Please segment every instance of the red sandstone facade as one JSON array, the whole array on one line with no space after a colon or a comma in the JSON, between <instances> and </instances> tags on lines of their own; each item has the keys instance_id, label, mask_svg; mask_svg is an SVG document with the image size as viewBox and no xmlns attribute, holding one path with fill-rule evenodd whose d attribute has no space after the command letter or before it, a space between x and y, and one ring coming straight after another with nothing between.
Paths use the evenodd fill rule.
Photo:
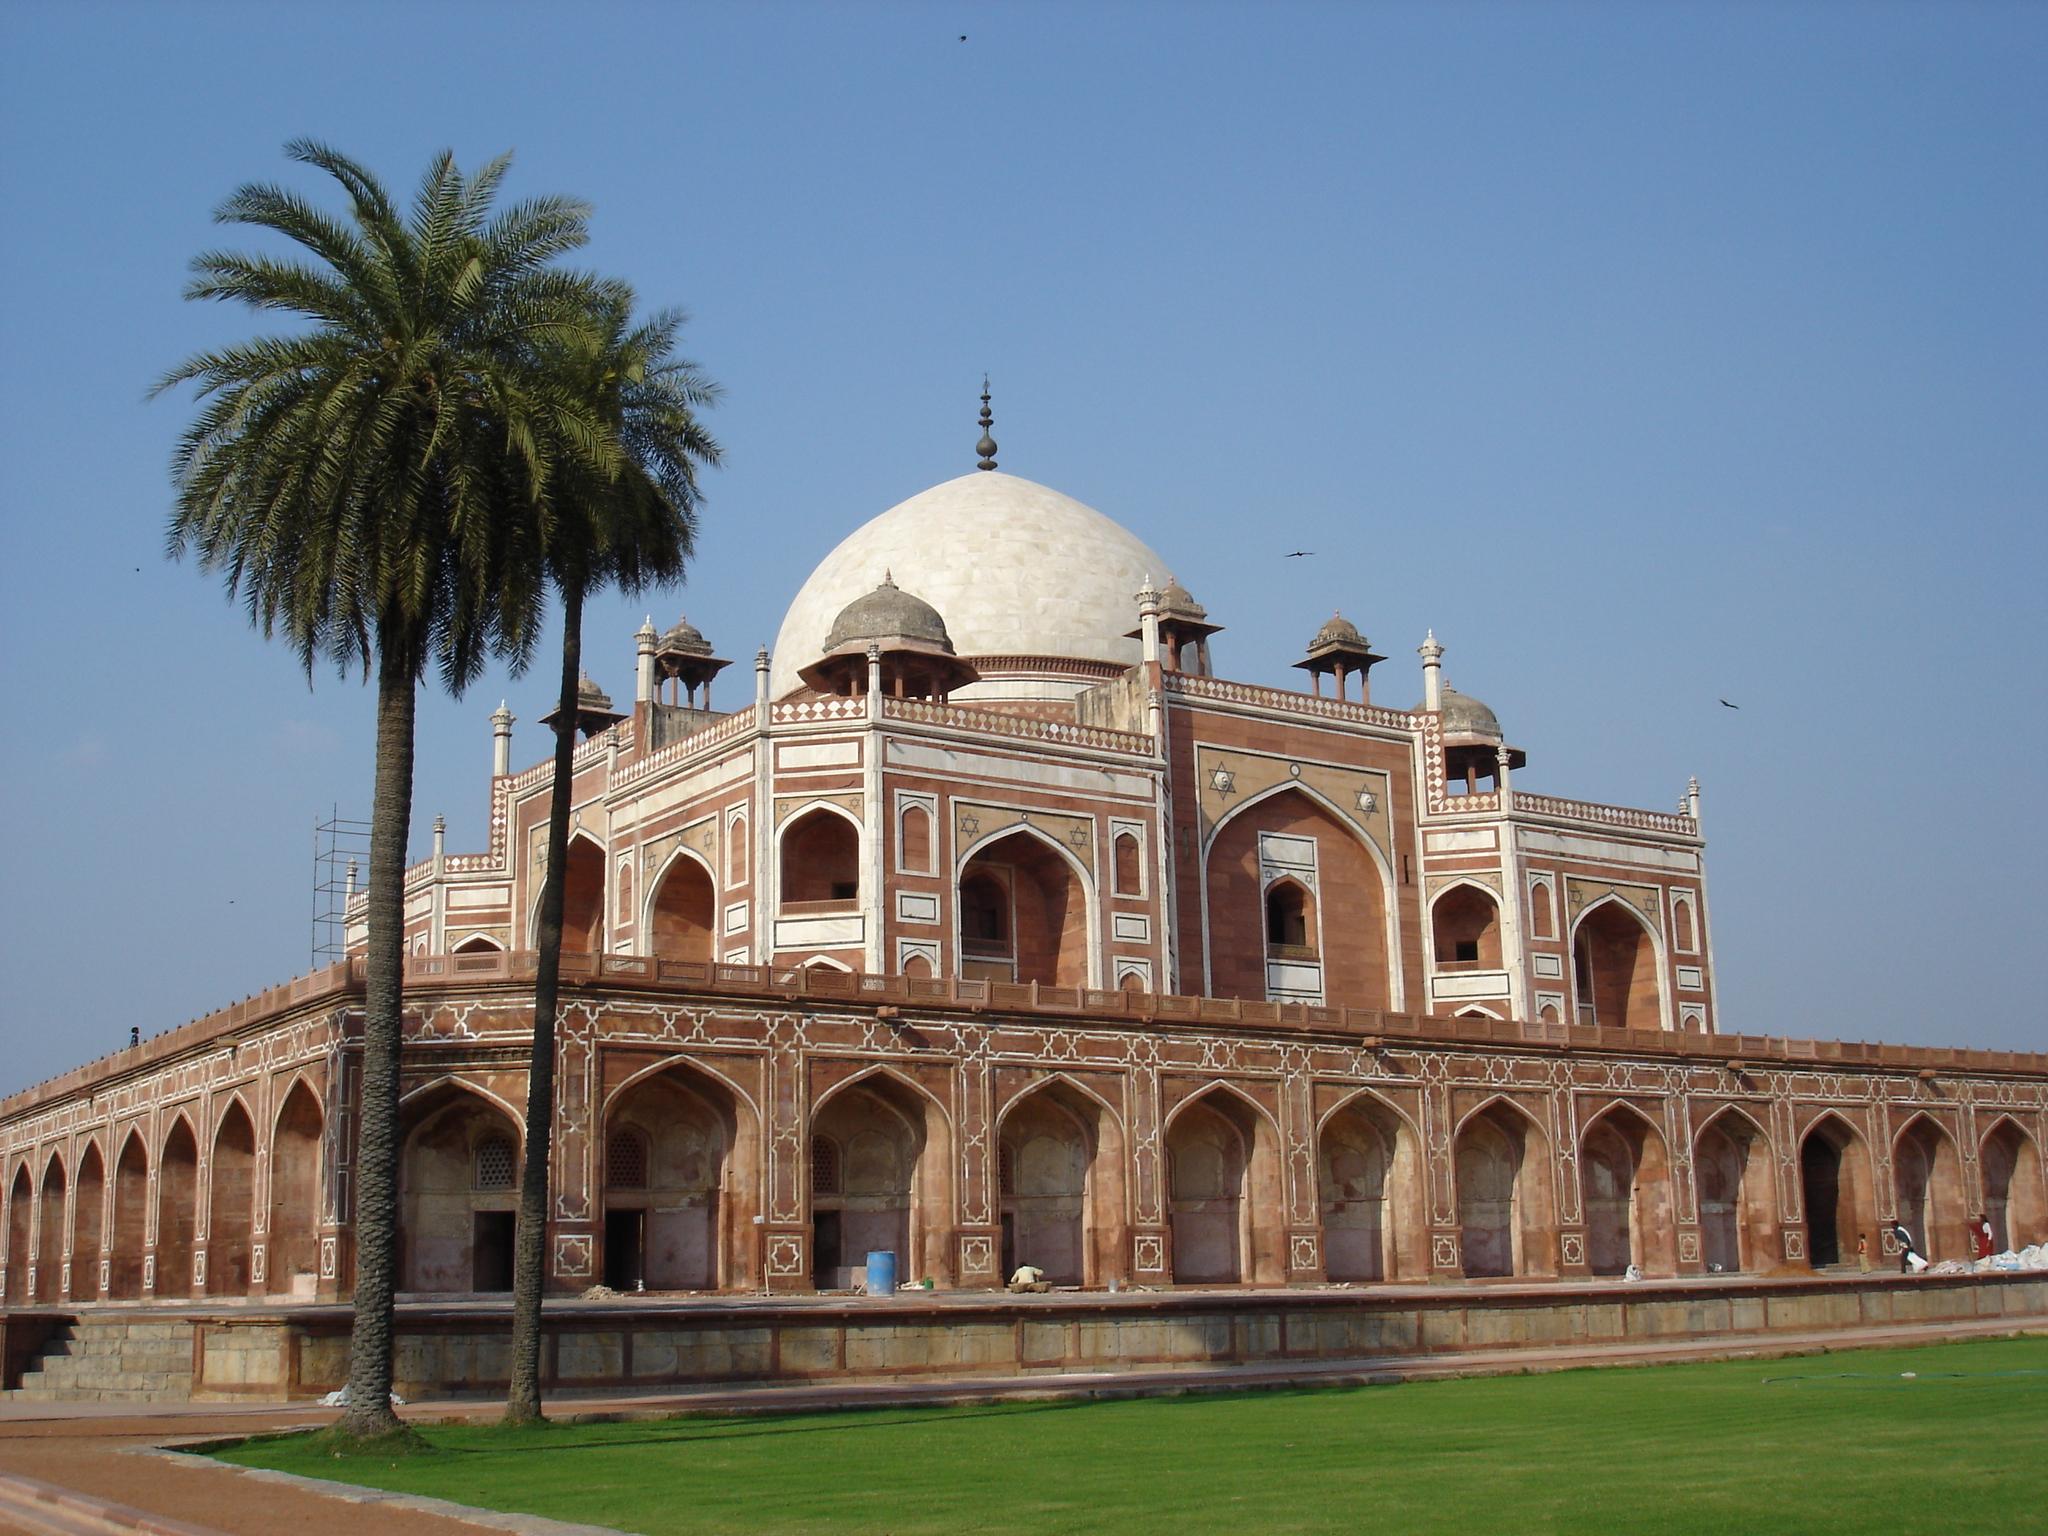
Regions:
<instances>
[{"instance_id":1,"label":"red sandstone facade","mask_svg":"<svg viewBox=\"0 0 2048 1536\"><path fill-rule=\"evenodd\" d=\"M798 687L776 693L764 650L750 706L712 710L717 660L694 630L641 631L633 711L586 696L573 796L550 1255L554 1289L789 1290L847 1285L871 1249L896 1252L905 1278L993 1287L1020 1261L1076 1285L1252 1284L1771 1270L1842 1263L1864 1232L1881 1263L1900 1219L1936 1259L1964 1253L1964 1222L1985 1211L2003 1246L2048 1239L2048 1058L1736 1037L1719 1019L1696 785L1676 813L1626 810L1526 793L1493 713L1442 685L1432 636L1416 710L1370 703L1376 654L1340 619L1311 643L1306 694L1213 677L1208 616L1180 588L1143 585L1099 656L954 650L944 617L888 579L841 612ZM0 1102L0 1304L348 1294L359 972L339 966ZM483 1293L508 1287L530 1009L530 931L543 873L549 770L510 773L501 711L488 852L434 856L409 873L402 1289Z\"/></svg>"}]
</instances>

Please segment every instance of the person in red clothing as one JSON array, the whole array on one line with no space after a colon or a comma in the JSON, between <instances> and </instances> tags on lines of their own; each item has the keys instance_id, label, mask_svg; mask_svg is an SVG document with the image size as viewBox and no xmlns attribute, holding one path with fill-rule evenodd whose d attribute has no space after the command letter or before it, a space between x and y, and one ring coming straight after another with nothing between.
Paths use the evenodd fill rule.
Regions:
<instances>
[{"instance_id":1,"label":"person in red clothing","mask_svg":"<svg viewBox=\"0 0 2048 1536\"><path fill-rule=\"evenodd\" d=\"M1988 1215L1980 1214L1972 1225L1972 1234L1975 1257L1980 1260L1991 1257L1994 1250L1994 1237Z\"/></svg>"}]
</instances>

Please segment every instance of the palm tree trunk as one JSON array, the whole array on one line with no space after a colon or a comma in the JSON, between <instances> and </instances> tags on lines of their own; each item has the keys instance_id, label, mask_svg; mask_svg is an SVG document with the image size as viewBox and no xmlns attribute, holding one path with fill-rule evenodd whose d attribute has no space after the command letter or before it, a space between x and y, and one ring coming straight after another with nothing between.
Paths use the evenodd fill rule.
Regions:
<instances>
[{"instance_id":1,"label":"palm tree trunk","mask_svg":"<svg viewBox=\"0 0 2048 1536\"><path fill-rule=\"evenodd\" d=\"M526 1119L527 1128L515 1246L512 1355L506 1421L521 1422L542 1418L540 1387L541 1315L544 1280L555 1065L555 1048L565 897L567 849L580 676L581 591L565 586L561 684L557 710L546 863L538 919L535 996Z\"/></svg>"},{"instance_id":2,"label":"palm tree trunk","mask_svg":"<svg viewBox=\"0 0 2048 1536\"><path fill-rule=\"evenodd\" d=\"M379 635L377 715L371 851L367 890L366 982L355 1186L356 1276L347 1410L338 1428L343 1435L368 1438L399 1427L391 1406L397 1222L399 1063L402 1024L403 886L412 795L416 669L414 647L405 636Z\"/></svg>"}]
</instances>

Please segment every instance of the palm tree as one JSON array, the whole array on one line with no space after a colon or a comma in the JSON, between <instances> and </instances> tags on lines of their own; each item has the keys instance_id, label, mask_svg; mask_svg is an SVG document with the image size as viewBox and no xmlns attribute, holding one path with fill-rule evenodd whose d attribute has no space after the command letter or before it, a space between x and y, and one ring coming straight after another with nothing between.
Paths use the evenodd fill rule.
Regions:
<instances>
[{"instance_id":1,"label":"palm tree","mask_svg":"<svg viewBox=\"0 0 2048 1536\"><path fill-rule=\"evenodd\" d=\"M546 862L537 926L537 967L524 1158L515 1248L513 1349L506 1418L516 1423L541 1417L539 1362L560 963L579 683L581 614L587 595L608 582L628 592L679 581L693 548L698 468L716 466L722 452L695 415L715 402L720 391L694 365L671 354L684 317L671 311L632 327L633 295L624 284L609 284L597 305L593 340L576 339L566 350L561 373L581 389L619 448L619 463L609 476L580 469L556 477L535 543L563 607L563 639Z\"/></svg>"},{"instance_id":2,"label":"palm tree","mask_svg":"<svg viewBox=\"0 0 2048 1536\"><path fill-rule=\"evenodd\" d=\"M298 140L285 153L330 175L346 193L349 217L339 219L279 185L246 184L217 209L216 222L275 232L302 248L290 258L208 251L195 259L187 298L236 302L298 319L291 331L195 355L163 377L155 393L193 382L202 408L174 453L169 552L221 573L265 637L280 633L309 672L321 658L377 678L375 777L367 900L368 943L355 1182L356 1281L348 1409L338 1432L361 1439L399 1428L390 1408L403 939L403 876L411 800L416 687L431 662L458 693L493 652L524 661L544 594L504 537L524 523L572 443L587 472L608 473L616 457L609 433L547 369L590 326L595 285L554 265L586 240L587 207L561 198L539 198L490 214L509 156L465 177L445 151L430 166L406 215L366 169L323 144Z\"/></svg>"}]
</instances>

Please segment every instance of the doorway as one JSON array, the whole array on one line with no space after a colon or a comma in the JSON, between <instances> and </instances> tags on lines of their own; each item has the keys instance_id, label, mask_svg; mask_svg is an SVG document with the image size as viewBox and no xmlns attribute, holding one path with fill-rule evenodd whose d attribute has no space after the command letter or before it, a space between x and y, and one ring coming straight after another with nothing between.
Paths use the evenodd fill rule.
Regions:
<instances>
[{"instance_id":1,"label":"doorway","mask_svg":"<svg viewBox=\"0 0 2048 1536\"><path fill-rule=\"evenodd\" d=\"M473 1288L478 1292L510 1292L513 1287L513 1268L516 1213L511 1211L484 1211L475 1213L473 1232Z\"/></svg>"}]
</instances>

